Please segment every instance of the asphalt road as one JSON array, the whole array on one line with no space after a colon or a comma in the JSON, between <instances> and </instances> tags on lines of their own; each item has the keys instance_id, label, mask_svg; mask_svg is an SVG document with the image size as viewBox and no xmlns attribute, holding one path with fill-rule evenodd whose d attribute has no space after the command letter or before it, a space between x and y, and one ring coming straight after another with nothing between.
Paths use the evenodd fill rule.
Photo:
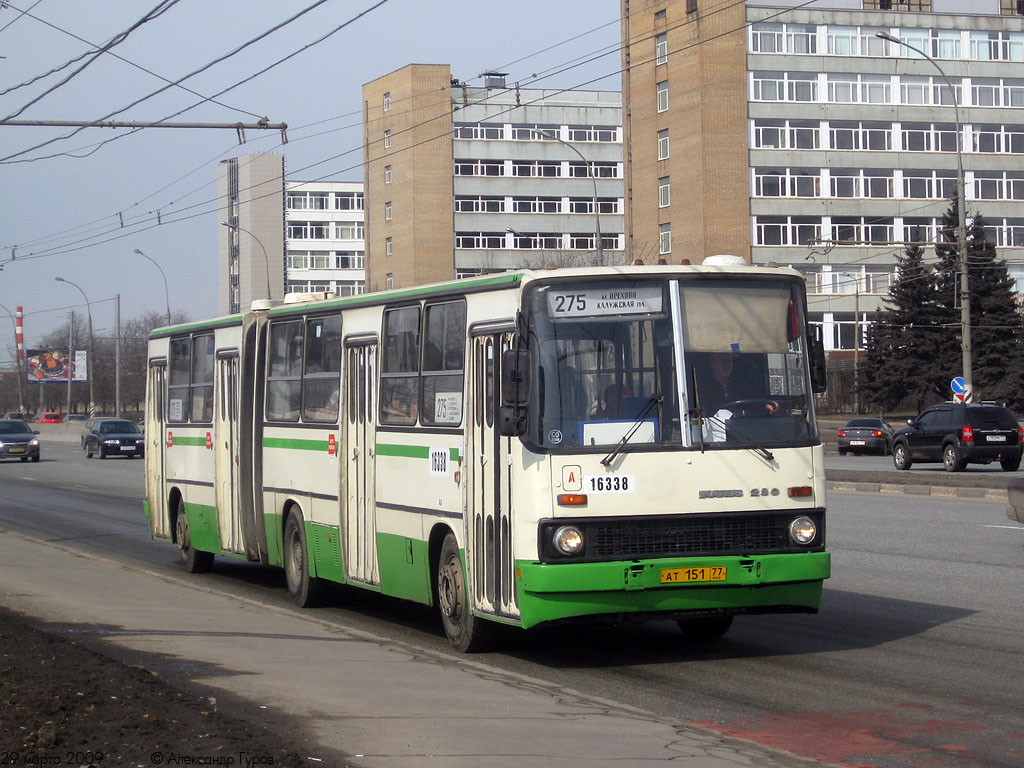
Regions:
<instances>
[{"instance_id":1,"label":"asphalt road","mask_svg":"<svg viewBox=\"0 0 1024 768\"><path fill-rule=\"evenodd\" d=\"M569 627L511 635L502 652L476 657L498 670L509 670L831 764L882 768L928 766L1018 766L1024 763L1024 539L1024 527L1007 521L1002 503L898 495L832 493L829 500L828 537L834 564L820 615L743 617L720 644L706 650L685 646L671 621L616 627ZM141 508L144 464L136 460L87 460L74 445L47 444L40 464L0 463L0 526L182 578L174 547L150 541ZM436 652L450 653L432 611L346 588L336 589L332 606L320 618ZM199 577L207 588L239 593L291 611L282 575L277 570L218 560L214 573ZM988 475L1005 485L1006 473L971 470L963 477ZM849 468L859 457L828 457L827 468L839 462ZM131 568L125 571L124 589L131 589Z\"/></svg>"}]
</instances>

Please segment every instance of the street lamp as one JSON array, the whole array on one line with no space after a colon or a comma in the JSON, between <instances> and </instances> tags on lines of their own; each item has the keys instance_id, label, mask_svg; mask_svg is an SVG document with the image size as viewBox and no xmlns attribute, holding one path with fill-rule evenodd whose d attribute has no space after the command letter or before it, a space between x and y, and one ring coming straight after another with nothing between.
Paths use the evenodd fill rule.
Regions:
<instances>
[{"instance_id":1,"label":"street lamp","mask_svg":"<svg viewBox=\"0 0 1024 768\"><path fill-rule=\"evenodd\" d=\"M19 412L25 413L24 400L24 378L22 368L22 359L18 343L18 324L10 310L0 303L0 307L11 317L12 324L15 334L15 353L16 367L18 382L19 408Z\"/></svg>"},{"instance_id":2,"label":"street lamp","mask_svg":"<svg viewBox=\"0 0 1024 768\"><path fill-rule=\"evenodd\" d=\"M969 283L967 259L966 228L966 200L965 181L962 158L963 132L959 114L958 101L953 83L934 59L923 50L885 32L876 32L876 37L906 47L920 54L934 66L946 83L952 94L957 136L957 154L958 241L961 312L961 340L964 387L964 400L969 403L973 398L972 350Z\"/></svg>"},{"instance_id":3,"label":"street lamp","mask_svg":"<svg viewBox=\"0 0 1024 768\"><path fill-rule=\"evenodd\" d=\"M576 147L557 136L547 131L534 128L529 128L531 132L539 134L549 139L557 142L568 148L577 154L583 162L587 172L587 176L591 179L593 187L593 197L595 220L595 232L597 240L597 252L599 261L601 265L605 265L602 236L600 225L600 219L599 204L596 180L591 164Z\"/></svg>"},{"instance_id":4,"label":"street lamp","mask_svg":"<svg viewBox=\"0 0 1024 768\"><path fill-rule=\"evenodd\" d=\"M138 248L134 249L134 253L143 257L155 265L159 271L163 279L165 290L166 318L166 325L171 325L171 315L169 305L169 295L167 278L161 266L153 259Z\"/></svg>"},{"instance_id":5,"label":"street lamp","mask_svg":"<svg viewBox=\"0 0 1024 768\"><path fill-rule=\"evenodd\" d=\"M91 305L87 296L82 288L75 283L60 277L55 277L55 281L65 283L73 286L80 292L85 300L87 306L89 339L89 358L87 371L89 386L89 412L90 416L95 416L95 389L96 367L93 328L93 322L91 312ZM71 376L71 371L69 367L68 375ZM73 350L69 350L70 355Z\"/></svg>"},{"instance_id":6,"label":"street lamp","mask_svg":"<svg viewBox=\"0 0 1024 768\"><path fill-rule=\"evenodd\" d=\"M267 294L267 298L269 301L272 297L269 273L270 272L269 259L266 249L258 237L248 230L235 223L224 222L220 222L221 225L226 227L230 230L239 230L249 235L260 247L264 256L266 272Z\"/></svg>"}]
</instances>

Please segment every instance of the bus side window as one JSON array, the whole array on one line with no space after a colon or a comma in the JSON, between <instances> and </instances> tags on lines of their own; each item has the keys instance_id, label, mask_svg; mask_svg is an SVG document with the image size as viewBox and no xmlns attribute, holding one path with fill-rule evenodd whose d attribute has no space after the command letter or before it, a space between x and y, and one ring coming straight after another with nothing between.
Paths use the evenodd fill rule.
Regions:
<instances>
[{"instance_id":1,"label":"bus side window","mask_svg":"<svg viewBox=\"0 0 1024 768\"><path fill-rule=\"evenodd\" d=\"M191 421L204 423L213 421L214 367L214 335L194 336L192 347L192 365L190 389L191 395Z\"/></svg>"},{"instance_id":2,"label":"bus side window","mask_svg":"<svg viewBox=\"0 0 1024 768\"><path fill-rule=\"evenodd\" d=\"M298 421L301 398L301 374L303 327L302 319L272 324L270 329L269 352L269 367L267 380L266 409L266 418L270 421Z\"/></svg>"},{"instance_id":3,"label":"bus side window","mask_svg":"<svg viewBox=\"0 0 1024 768\"><path fill-rule=\"evenodd\" d=\"M191 366L191 338L172 339L170 343L170 361L168 379L168 406L167 418L169 422L174 423L186 422L188 418L189 387Z\"/></svg>"},{"instance_id":4,"label":"bus side window","mask_svg":"<svg viewBox=\"0 0 1024 768\"><path fill-rule=\"evenodd\" d=\"M304 372L302 387L303 421L333 423L338 421L340 390L341 350L341 315L307 320L305 338Z\"/></svg>"},{"instance_id":5,"label":"bus side window","mask_svg":"<svg viewBox=\"0 0 1024 768\"><path fill-rule=\"evenodd\" d=\"M456 426L462 423L466 319L466 306L464 301L427 305L425 312L424 351L422 377L422 400L420 411L422 423L450 426Z\"/></svg>"},{"instance_id":6,"label":"bus side window","mask_svg":"<svg viewBox=\"0 0 1024 768\"><path fill-rule=\"evenodd\" d=\"M380 421L385 424L411 425L416 423L419 398L419 328L420 310L419 305L390 310L384 312L384 345L380 379Z\"/></svg>"}]
</instances>

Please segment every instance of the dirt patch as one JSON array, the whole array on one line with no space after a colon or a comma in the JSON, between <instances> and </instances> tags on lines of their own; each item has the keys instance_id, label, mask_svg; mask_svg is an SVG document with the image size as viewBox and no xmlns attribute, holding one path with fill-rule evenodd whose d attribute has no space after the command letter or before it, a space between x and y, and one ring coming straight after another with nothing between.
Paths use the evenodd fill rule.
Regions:
<instances>
[{"instance_id":1,"label":"dirt patch","mask_svg":"<svg viewBox=\"0 0 1024 768\"><path fill-rule=\"evenodd\" d=\"M325 756L322 749L310 744L292 729L283 729L280 715L257 707L234 706L203 691L178 688L147 669L118 660L110 647L100 642L42 631L23 617L0 609L0 765L118 766L195 765L245 766L272 766L349 765L340 755Z\"/></svg>"}]
</instances>

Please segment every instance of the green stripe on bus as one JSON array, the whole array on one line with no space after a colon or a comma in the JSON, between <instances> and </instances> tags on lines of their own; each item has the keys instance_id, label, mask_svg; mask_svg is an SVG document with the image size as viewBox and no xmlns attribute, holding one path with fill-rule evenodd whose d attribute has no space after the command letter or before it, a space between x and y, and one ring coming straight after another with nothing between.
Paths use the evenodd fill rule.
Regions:
<instances>
[{"instance_id":1,"label":"green stripe on bus","mask_svg":"<svg viewBox=\"0 0 1024 768\"><path fill-rule=\"evenodd\" d=\"M381 456L389 456L422 459L429 459L430 447L426 446L387 444L378 443L375 448L376 455ZM449 457L451 461L456 462L459 460L459 448L453 447L449 449Z\"/></svg>"},{"instance_id":2,"label":"green stripe on bus","mask_svg":"<svg viewBox=\"0 0 1024 768\"><path fill-rule=\"evenodd\" d=\"M171 438L170 436L171 447L186 446L191 446L206 447L207 443L207 439L205 436L199 437L174 436L172 431Z\"/></svg>"},{"instance_id":3,"label":"green stripe on bus","mask_svg":"<svg viewBox=\"0 0 1024 768\"><path fill-rule=\"evenodd\" d=\"M154 339L197 330L211 330L213 329L241 325L243 315L234 315L208 321L196 322L158 328L150 332L149 338Z\"/></svg>"},{"instance_id":4,"label":"green stripe on bus","mask_svg":"<svg viewBox=\"0 0 1024 768\"><path fill-rule=\"evenodd\" d=\"M299 450L322 451L329 451L329 443L327 439L321 440L264 437L262 445L266 448L275 448Z\"/></svg>"}]
</instances>

